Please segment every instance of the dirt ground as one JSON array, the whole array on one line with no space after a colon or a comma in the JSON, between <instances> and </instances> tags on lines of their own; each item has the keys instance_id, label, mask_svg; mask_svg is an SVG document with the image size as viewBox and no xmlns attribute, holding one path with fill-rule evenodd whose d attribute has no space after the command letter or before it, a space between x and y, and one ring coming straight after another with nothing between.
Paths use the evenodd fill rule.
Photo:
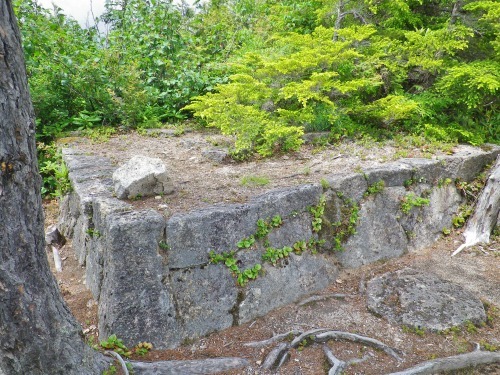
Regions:
<instances>
[{"instance_id":1,"label":"dirt ground","mask_svg":"<svg viewBox=\"0 0 500 375\"><path fill-rule=\"evenodd\" d=\"M500 351L500 237L495 237L490 244L467 249L454 258L450 257L451 252L458 247L462 240L460 231L455 231L427 249L385 262L379 262L359 269L342 271L335 283L317 295L323 299L301 305L300 302L280 308L250 323L218 332L188 343L175 350L153 350L140 360L193 359L234 356L249 359L251 367L226 374L266 374L259 366L275 344L260 348L247 347L244 343L267 339L277 334L295 330L305 331L316 328L328 328L356 333L377 339L403 352L403 362L398 362L382 352L357 344L331 341L328 345L336 356L343 360L365 357L365 361L349 366L344 374L383 374L403 370L421 361L473 351L475 343ZM168 205L166 215L221 202L240 202L271 188L312 182L317 183L327 174L342 171L353 171L396 159L401 156L429 156L427 148L386 144L382 148L371 144L347 144L322 147L307 145L298 153L266 160L255 160L245 163L228 163L220 164L208 161L202 155L203 150L225 142L221 136L208 133L201 134L190 133L180 138L145 137L134 134L118 135L103 145L79 138L62 140L64 144L76 147L89 153L108 156L119 165L140 150L142 154L163 158L173 172L174 183L180 188L174 194L166 197L143 199L131 202L138 208ZM368 312L365 304L364 286L366 281L377 275L406 267L411 267L432 272L440 277L460 284L478 295L487 307L488 323L481 327L470 326L444 333L426 332L415 332L389 322ZM78 266L69 243L60 251L63 262L63 273L55 273L62 294L90 342L97 342L97 306L85 285L84 270ZM321 346L316 344L292 351L290 360L276 373L283 374L327 374L329 368ZM57 201L47 201L44 206L47 226L57 222ZM500 365L469 370L461 374L500 374ZM270 181L263 186L241 183L244 176L260 176ZM52 256L48 254L50 263L53 268Z\"/></svg>"},{"instance_id":2,"label":"dirt ground","mask_svg":"<svg viewBox=\"0 0 500 375\"><path fill-rule=\"evenodd\" d=\"M162 211L166 216L212 205L218 203L240 203L274 188L321 182L321 180L334 173L359 172L366 168L379 166L385 163L404 157L418 157L439 158L452 152L452 149L440 150L423 143L418 139L408 139L396 141L388 141L382 144L367 140L357 142L347 141L334 145L322 144L321 139L306 144L297 152L265 159L257 157L245 162L237 162L227 159L222 162L216 162L204 155L206 151L225 149L233 140L214 132L206 129L202 131L190 131L180 136L142 136L136 133L116 134L105 142L98 142L82 137L72 137L64 138L59 141L59 146L77 149L89 155L107 157L118 167L137 154L161 159L167 167L175 188L175 193L162 197L147 197L130 201L137 209L152 208ZM463 145L454 149L466 150L472 147Z\"/></svg>"}]
</instances>

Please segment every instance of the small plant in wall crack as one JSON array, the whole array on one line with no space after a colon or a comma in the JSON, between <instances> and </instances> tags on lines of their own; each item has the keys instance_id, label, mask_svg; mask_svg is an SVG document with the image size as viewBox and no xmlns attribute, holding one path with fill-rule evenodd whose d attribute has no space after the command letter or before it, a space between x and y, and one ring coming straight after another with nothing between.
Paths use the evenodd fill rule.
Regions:
<instances>
[{"instance_id":1,"label":"small plant in wall crack","mask_svg":"<svg viewBox=\"0 0 500 375\"><path fill-rule=\"evenodd\" d=\"M91 237L95 238L99 238L101 235L101 233L97 230L93 228L90 228L86 230L86 233Z\"/></svg>"},{"instance_id":2,"label":"small plant in wall crack","mask_svg":"<svg viewBox=\"0 0 500 375\"><path fill-rule=\"evenodd\" d=\"M226 253L220 253L218 254L213 251L209 252L210 263L214 264L218 264L223 263L231 272L237 279L237 283L241 286L245 286L249 281L257 278L262 267L259 263L251 267L241 271L238 265L238 261L235 256L237 252L233 251Z\"/></svg>"},{"instance_id":3,"label":"small plant in wall crack","mask_svg":"<svg viewBox=\"0 0 500 375\"><path fill-rule=\"evenodd\" d=\"M323 193L320 198L318 205L310 207L309 210L313 217L312 222L312 228L313 232L317 233L322 230L323 218L326 202L326 197Z\"/></svg>"},{"instance_id":4,"label":"small plant in wall crack","mask_svg":"<svg viewBox=\"0 0 500 375\"><path fill-rule=\"evenodd\" d=\"M363 196L366 198L367 197L371 195L375 195L383 191L385 187L385 182L382 180L379 181L374 183L369 186L368 187Z\"/></svg>"},{"instance_id":5,"label":"small plant in wall crack","mask_svg":"<svg viewBox=\"0 0 500 375\"><path fill-rule=\"evenodd\" d=\"M421 207L425 205L429 205L430 204L430 200L429 199L417 196L413 193L409 193L409 194L402 198L400 209L405 214L409 214L411 210L415 207Z\"/></svg>"}]
</instances>

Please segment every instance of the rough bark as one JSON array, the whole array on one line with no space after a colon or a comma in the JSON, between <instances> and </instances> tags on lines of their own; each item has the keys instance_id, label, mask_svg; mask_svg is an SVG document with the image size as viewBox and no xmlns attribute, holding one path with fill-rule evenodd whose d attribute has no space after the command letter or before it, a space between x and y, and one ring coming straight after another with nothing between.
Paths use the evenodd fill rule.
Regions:
<instances>
[{"instance_id":1,"label":"rough bark","mask_svg":"<svg viewBox=\"0 0 500 375\"><path fill-rule=\"evenodd\" d=\"M472 217L469 219L464 233L465 243L451 254L454 256L461 252L464 248L473 246L479 243L489 243L491 233L497 224L497 219L500 213L500 157L499 155L484 188L479 197Z\"/></svg>"},{"instance_id":2,"label":"rough bark","mask_svg":"<svg viewBox=\"0 0 500 375\"><path fill-rule=\"evenodd\" d=\"M99 374L110 362L101 354L93 351L83 341L80 328L61 298L56 281L50 272L45 251L43 220L40 192L41 179L38 172L36 155L34 114L28 90L24 60L21 48L20 35L12 8L12 0L1 0L0 5L0 374Z\"/></svg>"}]
</instances>

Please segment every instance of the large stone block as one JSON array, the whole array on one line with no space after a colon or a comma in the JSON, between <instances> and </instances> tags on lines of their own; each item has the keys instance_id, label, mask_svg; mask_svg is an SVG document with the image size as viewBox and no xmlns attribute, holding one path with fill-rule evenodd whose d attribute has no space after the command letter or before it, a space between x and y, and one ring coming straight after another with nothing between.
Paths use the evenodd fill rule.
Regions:
<instances>
[{"instance_id":1,"label":"large stone block","mask_svg":"<svg viewBox=\"0 0 500 375\"><path fill-rule=\"evenodd\" d=\"M171 271L170 278L170 283L175 299L176 308L178 313L177 318L181 325L184 338L197 338L212 332L224 329L232 326L234 321L233 311L237 302L238 290L235 280L228 269L223 265L210 265Z\"/></svg>"},{"instance_id":2,"label":"large stone block","mask_svg":"<svg viewBox=\"0 0 500 375\"><path fill-rule=\"evenodd\" d=\"M237 242L255 232L255 224L257 220L257 214L247 205L231 205L227 206L217 206L185 214L175 215L171 217L167 224L166 235L169 248L168 255L170 268L184 268L202 265L207 263L209 259L209 252L214 251L219 253L236 249Z\"/></svg>"},{"instance_id":3,"label":"large stone block","mask_svg":"<svg viewBox=\"0 0 500 375\"><path fill-rule=\"evenodd\" d=\"M344 246L344 251L337 253L337 256L343 266L350 268L360 267L360 266L384 259L388 259L400 256L407 251L408 240L404 230L397 220L397 216L399 212L400 202L401 197L405 194L406 190L402 188L386 188L381 193L368 197L361 206L359 214L359 221L356 229L357 233L349 238Z\"/></svg>"},{"instance_id":4,"label":"large stone block","mask_svg":"<svg viewBox=\"0 0 500 375\"><path fill-rule=\"evenodd\" d=\"M115 213L132 211L132 206L114 198L96 198L93 202L93 213L92 220L93 228L88 235L88 242L86 260L86 285L92 293L95 300L99 301L103 270L103 255L106 250L106 240L107 220L108 216Z\"/></svg>"},{"instance_id":5,"label":"large stone block","mask_svg":"<svg viewBox=\"0 0 500 375\"><path fill-rule=\"evenodd\" d=\"M171 291L162 281L166 278L162 264L162 258L158 252L158 243L164 237L165 219L155 211L139 211L114 213L108 216L105 234L106 249L103 253L103 274L99 305L99 334L104 338L114 333L123 338L126 345L132 346L141 341L148 341L158 348L174 347L180 343L181 338Z\"/></svg>"},{"instance_id":6,"label":"large stone block","mask_svg":"<svg viewBox=\"0 0 500 375\"><path fill-rule=\"evenodd\" d=\"M159 158L150 158L145 156L137 155L116 170L113 174L113 179L116 196L121 199L128 198L132 198L138 196L150 196L160 194L171 194L174 190L173 185L164 163Z\"/></svg>"},{"instance_id":7,"label":"large stone block","mask_svg":"<svg viewBox=\"0 0 500 375\"><path fill-rule=\"evenodd\" d=\"M311 254L307 252L302 255L291 254L288 258L284 259L276 267L269 264L264 265L262 274L255 281L251 281L243 291L243 297L238 309L239 324L246 323L257 317L262 316L276 308L293 302L305 295L325 288L333 281L338 274L338 269L334 257L328 254Z\"/></svg>"},{"instance_id":8,"label":"large stone block","mask_svg":"<svg viewBox=\"0 0 500 375\"><path fill-rule=\"evenodd\" d=\"M430 193L426 199L429 199L429 204L421 207L415 207L407 214L401 213L399 221L407 236L408 240L408 250L413 251L421 249L431 245L443 235L443 228L452 228L452 217L457 212L460 205L464 200L455 187L454 184L450 183L440 187L428 188ZM425 185L419 187L416 191L418 195L425 189Z\"/></svg>"},{"instance_id":9,"label":"large stone block","mask_svg":"<svg viewBox=\"0 0 500 375\"><path fill-rule=\"evenodd\" d=\"M312 185L306 185L292 188L275 190L254 199L248 204L238 205L217 206L180 215L175 215L167 222L167 240L170 247L169 254L169 267L174 268L181 268L201 265L208 263L208 252L213 251L219 253L236 249L237 243L242 239L255 233L257 220L266 219L279 215L283 218L293 215L297 215L306 211L308 207L318 203L321 192L321 187ZM303 238L307 236L307 232L296 234Z\"/></svg>"}]
</instances>

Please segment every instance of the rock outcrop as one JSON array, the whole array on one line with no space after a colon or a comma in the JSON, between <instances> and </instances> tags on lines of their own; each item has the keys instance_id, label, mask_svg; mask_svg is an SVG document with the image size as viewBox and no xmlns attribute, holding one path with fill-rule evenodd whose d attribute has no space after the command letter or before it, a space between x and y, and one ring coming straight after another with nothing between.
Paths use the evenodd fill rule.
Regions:
<instances>
[{"instance_id":1,"label":"rock outcrop","mask_svg":"<svg viewBox=\"0 0 500 375\"><path fill-rule=\"evenodd\" d=\"M144 340L159 348L177 347L181 342L248 321L328 286L337 276L340 268L351 268L385 259L393 258L428 245L441 235L443 227L451 227L451 219L462 199L452 181L457 178L468 180L473 178L500 153L500 148L488 152L477 151L445 157L440 160L410 159L357 173L328 176L329 185L302 185L270 191L243 204L221 205L174 215L167 219L160 213L152 210L135 211L130 204L114 197L114 185L111 177L115 169L108 160L89 157L70 150L62 150L74 190L62 201L61 228L64 235L73 239L73 246L80 264L86 266L86 282L99 304L99 331L104 338L115 332L128 346ZM259 219L266 222L268 233L257 237ZM413 202L409 196L421 199L403 210L402 202ZM238 246L239 242L252 236L255 240L246 246ZM272 225L268 224L274 216L277 221Z\"/></svg>"},{"instance_id":2,"label":"rock outcrop","mask_svg":"<svg viewBox=\"0 0 500 375\"><path fill-rule=\"evenodd\" d=\"M440 331L469 322L479 325L486 321L486 314L482 302L473 294L465 290L459 285L440 279L434 275L406 268L395 272L385 274L371 280L367 286L367 305L369 310L394 322L412 328Z\"/></svg>"}]
</instances>

